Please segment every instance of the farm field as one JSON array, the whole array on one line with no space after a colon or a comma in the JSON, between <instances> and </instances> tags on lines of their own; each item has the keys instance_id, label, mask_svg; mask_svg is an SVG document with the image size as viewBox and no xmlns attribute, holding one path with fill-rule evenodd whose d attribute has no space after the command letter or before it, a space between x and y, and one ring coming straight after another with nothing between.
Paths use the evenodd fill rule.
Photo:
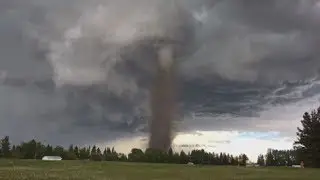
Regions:
<instances>
[{"instance_id":1,"label":"farm field","mask_svg":"<svg viewBox=\"0 0 320 180\"><path fill-rule=\"evenodd\" d=\"M69 179L74 180L247 180L245 179L254 180L280 180L285 179L292 180L296 179L311 180L320 180L320 169L310 169L280 168L253 168L239 167L217 166L198 166L178 165L156 164L119 163L117 162L100 162L78 161L63 161L57 162L31 161L26 161L18 160L14 161L4 160L0 160L0 179L9 180L65 180Z\"/></svg>"}]
</instances>

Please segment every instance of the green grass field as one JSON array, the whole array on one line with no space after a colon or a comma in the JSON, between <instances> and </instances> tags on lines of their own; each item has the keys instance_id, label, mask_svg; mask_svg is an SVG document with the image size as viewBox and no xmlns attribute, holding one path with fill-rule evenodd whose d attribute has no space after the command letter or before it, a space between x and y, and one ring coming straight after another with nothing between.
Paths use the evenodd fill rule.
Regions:
<instances>
[{"instance_id":1,"label":"green grass field","mask_svg":"<svg viewBox=\"0 0 320 180\"><path fill-rule=\"evenodd\" d=\"M283 179L298 180L320 180L320 169L306 169L284 168L253 168L237 167L215 166L199 166L177 165L155 164L118 163L112 162L100 162L78 161L65 161L55 162L33 161L16 161L0 160L0 179L11 180L65 180L69 179L80 180L224 180L228 179L233 180L252 179L263 180L279 180Z\"/></svg>"}]
</instances>

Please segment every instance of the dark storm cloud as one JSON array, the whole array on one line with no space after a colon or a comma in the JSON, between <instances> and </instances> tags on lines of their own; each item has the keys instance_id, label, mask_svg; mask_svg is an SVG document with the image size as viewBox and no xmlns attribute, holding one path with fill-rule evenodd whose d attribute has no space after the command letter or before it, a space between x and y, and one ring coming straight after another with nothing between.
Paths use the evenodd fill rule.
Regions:
<instances>
[{"instance_id":1,"label":"dark storm cloud","mask_svg":"<svg viewBox=\"0 0 320 180\"><path fill-rule=\"evenodd\" d=\"M277 0L273 0L261 2L251 0L229 1L228 2L233 8L232 15L238 15L231 17L235 20L244 23L249 24L251 27L256 28L263 30L271 30L281 32L285 32L297 30L312 31L316 31L319 27L318 21L316 17L317 13L320 13L315 10L315 6L318 1L316 0L300 1L302 0L287 0L281 1Z\"/></svg>"},{"instance_id":2,"label":"dark storm cloud","mask_svg":"<svg viewBox=\"0 0 320 180\"><path fill-rule=\"evenodd\" d=\"M198 66L200 72L211 73L218 73L230 79L243 80L266 81L270 81L286 79L294 80L299 79L304 79L318 74L319 63L317 63L318 53L317 44L319 43L318 28L319 10L314 4L315 1L270 1L262 2L239 0L241 1L225 1L217 5L214 9L207 13L208 17L204 26L200 31L200 36L207 41L196 56L199 61L194 61L190 60L190 69ZM297 70L300 65L308 66L309 71Z\"/></svg>"},{"instance_id":3,"label":"dark storm cloud","mask_svg":"<svg viewBox=\"0 0 320 180\"><path fill-rule=\"evenodd\" d=\"M111 42L104 42L105 29L113 34L112 28L123 22L132 22L127 17L133 17L133 21L141 18L132 9L139 11L139 5L145 9L160 1L148 1L141 0L134 2L122 0L117 2L113 1L39 0L13 0L0 2L0 69L2 73L0 89L0 135L8 134L18 141L34 137L40 138L56 143L65 143L70 140L79 143L85 143L94 139L98 141L107 140L133 133L147 132L149 114L148 104L149 98L148 89L153 76L153 70L155 52L148 42L119 49ZM184 125L188 130L201 129L243 129L253 123L245 117L259 117L266 106L285 105L317 95L319 87L315 82L320 68L318 48L319 43L319 11L312 1L299 0L274 0L257 2L252 0L224 1L200 1L182 1L185 8L199 12L202 18L195 24L191 21L187 28L194 29L194 42L191 56L183 57L180 61L178 92L181 112L186 118ZM115 26L106 7L112 7L118 11L113 12L123 19L114 20ZM191 114L201 118L195 120L190 120ZM120 36L130 34L119 29ZM68 74L68 70L75 72L75 76ZM79 27L82 31L81 38L78 33ZM114 39L121 44L123 39ZM71 40L73 49L68 49ZM192 31L188 31L182 32L191 35ZM129 12L125 7L132 7Z\"/></svg>"}]
</instances>

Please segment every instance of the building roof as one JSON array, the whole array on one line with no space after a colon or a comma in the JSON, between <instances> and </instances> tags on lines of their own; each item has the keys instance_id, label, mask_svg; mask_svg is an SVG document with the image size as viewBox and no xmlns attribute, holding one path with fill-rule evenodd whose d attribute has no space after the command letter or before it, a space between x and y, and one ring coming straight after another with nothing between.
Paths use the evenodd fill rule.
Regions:
<instances>
[{"instance_id":1,"label":"building roof","mask_svg":"<svg viewBox=\"0 0 320 180\"><path fill-rule=\"evenodd\" d=\"M59 160L63 159L59 156L45 156L41 159L48 159Z\"/></svg>"}]
</instances>

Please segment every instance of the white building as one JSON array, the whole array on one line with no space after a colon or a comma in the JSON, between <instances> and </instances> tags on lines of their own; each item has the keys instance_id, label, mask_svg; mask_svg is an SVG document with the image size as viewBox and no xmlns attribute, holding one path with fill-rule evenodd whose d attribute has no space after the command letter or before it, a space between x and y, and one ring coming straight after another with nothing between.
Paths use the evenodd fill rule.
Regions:
<instances>
[{"instance_id":1,"label":"white building","mask_svg":"<svg viewBox=\"0 0 320 180\"><path fill-rule=\"evenodd\" d=\"M192 166L194 166L194 163L192 162L188 162L187 165Z\"/></svg>"},{"instance_id":2,"label":"white building","mask_svg":"<svg viewBox=\"0 0 320 180\"><path fill-rule=\"evenodd\" d=\"M42 159L42 160L47 161L60 161L63 159L61 157L57 156L44 156Z\"/></svg>"},{"instance_id":3,"label":"white building","mask_svg":"<svg viewBox=\"0 0 320 180\"><path fill-rule=\"evenodd\" d=\"M247 162L246 167L260 167L260 165L258 164L252 163L248 163Z\"/></svg>"},{"instance_id":4,"label":"white building","mask_svg":"<svg viewBox=\"0 0 320 180\"><path fill-rule=\"evenodd\" d=\"M301 165L292 165L293 168L302 168Z\"/></svg>"}]
</instances>

